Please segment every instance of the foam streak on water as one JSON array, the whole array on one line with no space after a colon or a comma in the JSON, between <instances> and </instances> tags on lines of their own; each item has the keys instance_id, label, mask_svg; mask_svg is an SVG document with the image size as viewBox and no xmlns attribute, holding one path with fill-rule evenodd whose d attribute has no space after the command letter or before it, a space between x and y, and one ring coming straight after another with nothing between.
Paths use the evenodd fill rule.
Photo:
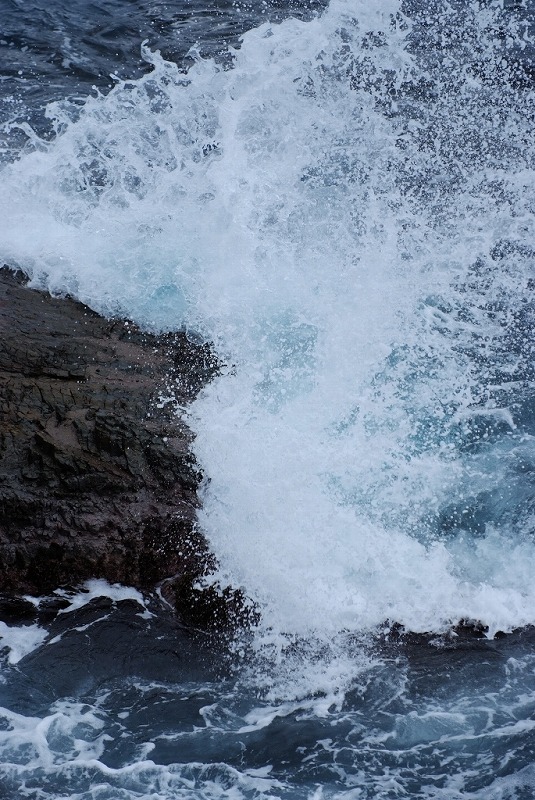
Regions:
<instances>
[{"instance_id":1,"label":"foam streak on water","mask_svg":"<svg viewBox=\"0 0 535 800\"><path fill-rule=\"evenodd\" d=\"M106 314L126 314L153 328L191 328L211 340L227 366L193 407L190 420L197 433L196 452L207 478L200 521L221 564L219 579L239 586L262 608L264 637L312 635L325 642L341 631L367 630L389 619L416 631L441 631L461 619L482 620L491 633L535 622L533 519L531 493L534 430L529 405L534 380L530 340L534 259L533 93L521 69L530 34L521 17L493 7L437 8L411 23L395 0L374 5L334 0L325 15L312 21L265 25L246 34L230 71L200 59L187 76L152 53L153 72L137 81L120 83L108 96L89 100L76 123L69 123L68 110L53 106L59 138L3 170L1 258L31 271L34 285L71 293Z\"/></svg>"}]
</instances>

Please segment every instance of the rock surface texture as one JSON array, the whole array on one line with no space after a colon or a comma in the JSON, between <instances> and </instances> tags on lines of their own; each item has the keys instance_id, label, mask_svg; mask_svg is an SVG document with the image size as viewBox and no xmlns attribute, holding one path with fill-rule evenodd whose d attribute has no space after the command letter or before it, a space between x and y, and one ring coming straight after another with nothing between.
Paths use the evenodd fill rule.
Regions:
<instances>
[{"instance_id":1,"label":"rock surface texture","mask_svg":"<svg viewBox=\"0 0 535 800\"><path fill-rule=\"evenodd\" d=\"M105 320L80 303L26 288L24 275L2 268L0 277L0 592L45 594L61 586L74 586L90 578L101 578L150 590L159 585L186 621L201 625L208 624L216 611L218 593L201 593L193 587L197 578L211 567L212 560L202 536L196 529L197 490L201 476L190 451L192 434L173 412L176 405L190 402L218 368L208 346L190 341L184 333L156 336L143 333L129 322Z\"/></svg>"}]
</instances>

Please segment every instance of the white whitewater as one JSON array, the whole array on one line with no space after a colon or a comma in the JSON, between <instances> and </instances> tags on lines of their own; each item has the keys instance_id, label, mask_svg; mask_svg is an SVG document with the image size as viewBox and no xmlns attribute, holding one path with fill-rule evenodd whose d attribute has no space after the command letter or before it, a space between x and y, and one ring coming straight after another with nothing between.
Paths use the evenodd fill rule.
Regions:
<instances>
[{"instance_id":1,"label":"white whitewater","mask_svg":"<svg viewBox=\"0 0 535 800\"><path fill-rule=\"evenodd\" d=\"M455 15L435 18L419 53L397 2L370 3L335 0L320 19L263 26L246 34L230 71L200 59L187 75L152 53L153 73L137 81L121 83L108 95L89 99L83 108L51 107L59 135L52 144L41 142L2 172L0 258L31 271L34 285L74 295L105 314L123 314L155 329L185 327L211 340L227 366L188 412L197 437L194 449L207 477L200 521L220 562L219 580L241 587L263 609L262 636L313 636L326 642L339 632L368 630L388 619L415 631L442 631L460 619L481 620L491 633L535 622L535 549L528 520L501 511L524 464L534 458L532 437L521 428L516 405L527 379L521 327L514 328L533 278L534 190L532 96L527 88L510 89L505 82L507 42L496 36L493 10L465 10L463 41L454 40ZM484 496L490 509L483 522L464 525ZM437 47L441 34L449 38L448 50Z\"/></svg>"}]
</instances>

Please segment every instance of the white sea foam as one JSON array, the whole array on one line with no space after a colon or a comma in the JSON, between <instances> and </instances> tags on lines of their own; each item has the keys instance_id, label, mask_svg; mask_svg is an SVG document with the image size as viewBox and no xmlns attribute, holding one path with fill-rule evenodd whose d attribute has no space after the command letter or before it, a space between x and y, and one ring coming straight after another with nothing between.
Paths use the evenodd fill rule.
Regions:
<instances>
[{"instance_id":1,"label":"white sea foam","mask_svg":"<svg viewBox=\"0 0 535 800\"><path fill-rule=\"evenodd\" d=\"M132 587L126 587L120 584L113 584L101 579L93 579L85 582L81 591L75 592L60 589L56 590L55 594L69 600L69 605L59 611L59 613L64 614L74 611L86 605L96 598L104 597L116 602L127 600L135 600L141 607L145 609L144 614L151 615L146 608L146 600L140 592Z\"/></svg>"},{"instance_id":2,"label":"white sea foam","mask_svg":"<svg viewBox=\"0 0 535 800\"><path fill-rule=\"evenodd\" d=\"M8 786L20 786L20 796L47 798L91 798L97 800L172 798L230 799L324 797L386 797L393 792L427 798L513 798L516 787L533 788L533 773L521 752L518 769L511 775L501 772L519 743L533 733L533 655L509 659L505 670L488 670L488 666L450 656L462 677L437 696L432 673L412 669L403 660L376 664L353 686L354 696L338 706L319 696L302 702L262 703L235 687L229 693L216 684L171 686L154 684L120 685L106 685L90 702L56 701L41 718L0 708L2 765L0 771ZM209 706L198 705L194 725L177 726L178 701L186 703L193 697L211 699ZM130 715L112 713L116 701L132 701ZM443 659L437 662L441 676L449 674ZM219 758L225 751L228 762Z\"/></svg>"},{"instance_id":3,"label":"white sea foam","mask_svg":"<svg viewBox=\"0 0 535 800\"><path fill-rule=\"evenodd\" d=\"M36 624L30 625L12 626L0 621L0 649L9 648L7 659L9 664L16 664L23 658L41 645L47 637L47 631L43 628Z\"/></svg>"},{"instance_id":4,"label":"white sea foam","mask_svg":"<svg viewBox=\"0 0 535 800\"><path fill-rule=\"evenodd\" d=\"M535 546L516 517L496 510L531 442L524 438L510 387L525 386L527 363L518 313L533 275L533 152L528 91L509 89L500 78L502 40L493 35L493 10L465 10L465 46L454 42L445 54L429 40L427 61L409 51L410 26L393 0L376 5L335 0L320 19L263 26L246 34L231 71L201 60L186 75L149 52L155 71L138 81L121 83L108 96L90 99L74 124L55 106L59 138L3 170L1 258L31 271L34 285L74 294L103 313L126 314L153 328L194 328L211 341L228 366L195 403L189 417L196 433L195 452L208 477L200 520L220 563L219 579L242 587L262 609L264 634L314 635L327 642L340 631L368 629L389 618L417 631L443 630L460 619L483 620L490 632L535 622ZM486 491L495 513L466 532L462 524ZM446 11L428 34L455 26Z\"/></svg>"}]
</instances>

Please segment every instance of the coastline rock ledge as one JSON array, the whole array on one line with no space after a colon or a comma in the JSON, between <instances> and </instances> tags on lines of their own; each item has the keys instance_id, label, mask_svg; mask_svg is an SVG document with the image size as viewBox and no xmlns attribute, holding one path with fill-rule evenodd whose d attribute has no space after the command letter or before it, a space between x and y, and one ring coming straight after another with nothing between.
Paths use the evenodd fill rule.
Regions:
<instances>
[{"instance_id":1,"label":"coastline rock ledge","mask_svg":"<svg viewBox=\"0 0 535 800\"><path fill-rule=\"evenodd\" d=\"M198 578L213 569L214 562L203 536L196 528L197 492L201 476L191 452L192 434L174 411L177 405L188 404L219 368L209 345L193 342L182 332L157 336L145 333L128 321L105 319L78 302L25 287L27 277L4 266L0 271L0 593L45 595L60 587L75 587L88 579L99 578L149 591L158 587L186 624L204 628L225 625L241 601L237 593L195 589ZM173 398L168 404L158 401L163 394Z\"/></svg>"}]
</instances>

